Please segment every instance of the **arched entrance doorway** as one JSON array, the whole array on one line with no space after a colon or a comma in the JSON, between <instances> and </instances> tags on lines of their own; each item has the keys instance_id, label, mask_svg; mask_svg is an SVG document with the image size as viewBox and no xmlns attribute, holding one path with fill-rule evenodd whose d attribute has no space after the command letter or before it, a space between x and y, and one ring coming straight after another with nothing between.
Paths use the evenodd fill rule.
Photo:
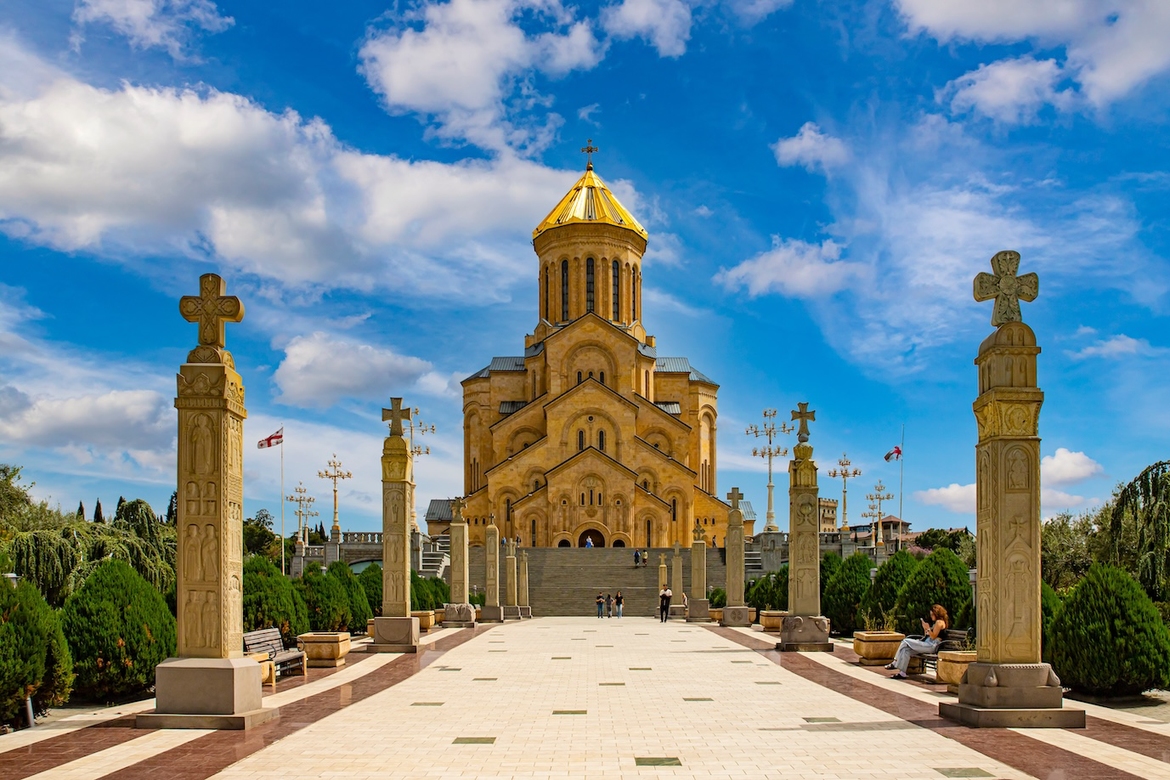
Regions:
<instances>
[{"instance_id":1,"label":"arched entrance doorway","mask_svg":"<svg viewBox=\"0 0 1170 780\"><path fill-rule=\"evenodd\" d=\"M625 547L625 543L622 539L618 539L613 542L613 547Z\"/></svg>"},{"instance_id":2,"label":"arched entrance doorway","mask_svg":"<svg viewBox=\"0 0 1170 780\"><path fill-rule=\"evenodd\" d=\"M578 542L578 547L585 547L589 546L598 547L605 547L605 538L601 532L595 529L590 529L583 532L580 536ZM591 546L586 542L592 541Z\"/></svg>"},{"instance_id":3,"label":"arched entrance doorway","mask_svg":"<svg viewBox=\"0 0 1170 780\"><path fill-rule=\"evenodd\" d=\"M571 547L571 542L567 539L561 539L558 543L557 547Z\"/></svg>"}]
</instances>

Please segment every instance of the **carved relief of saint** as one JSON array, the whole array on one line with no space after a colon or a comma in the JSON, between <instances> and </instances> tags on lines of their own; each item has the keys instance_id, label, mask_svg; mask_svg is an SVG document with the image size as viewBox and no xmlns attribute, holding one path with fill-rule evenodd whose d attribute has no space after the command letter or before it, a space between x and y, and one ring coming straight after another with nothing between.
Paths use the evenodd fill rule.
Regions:
<instances>
[{"instance_id":1,"label":"carved relief of saint","mask_svg":"<svg viewBox=\"0 0 1170 780\"><path fill-rule=\"evenodd\" d=\"M207 524L201 542L202 581L213 582L218 581L219 568L218 564L219 548L215 525Z\"/></svg>"},{"instance_id":2,"label":"carved relief of saint","mask_svg":"<svg viewBox=\"0 0 1170 780\"><path fill-rule=\"evenodd\" d=\"M1028 469L1028 458L1021 449L1017 448L1010 451L1007 458L1007 486L1009 490L1027 490L1029 486Z\"/></svg>"},{"instance_id":3,"label":"carved relief of saint","mask_svg":"<svg viewBox=\"0 0 1170 780\"><path fill-rule=\"evenodd\" d=\"M192 473L199 476L209 476L215 472L215 437L210 418L207 414L200 414L195 417L190 431L189 460Z\"/></svg>"},{"instance_id":4,"label":"carved relief of saint","mask_svg":"<svg viewBox=\"0 0 1170 780\"><path fill-rule=\"evenodd\" d=\"M202 641L203 634L202 625L202 618L199 591L188 591L185 600L183 637L185 645L190 648L203 647Z\"/></svg>"},{"instance_id":5,"label":"carved relief of saint","mask_svg":"<svg viewBox=\"0 0 1170 780\"><path fill-rule=\"evenodd\" d=\"M215 599L215 594L208 592L204 594L204 602L202 606L202 635L205 641L203 646L209 648L218 648L220 641L220 625L217 605Z\"/></svg>"},{"instance_id":6,"label":"carved relief of saint","mask_svg":"<svg viewBox=\"0 0 1170 780\"><path fill-rule=\"evenodd\" d=\"M210 517L215 517L218 513L217 503L218 501L218 494L216 482L208 482L204 484L202 492L203 498L203 515Z\"/></svg>"},{"instance_id":7,"label":"carved relief of saint","mask_svg":"<svg viewBox=\"0 0 1170 780\"><path fill-rule=\"evenodd\" d=\"M200 508L201 510L199 489L197 483L193 481L187 481L185 488L186 514L194 516L201 515Z\"/></svg>"},{"instance_id":8,"label":"carved relief of saint","mask_svg":"<svg viewBox=\"0 0 1170 780\"><path fill-rule=\"evenodd\" d=\"M194 524L189 524L186 529L186 533L183 543L183 574L187 583L203 581L203 573L200 558L201 551L198 526Z\"/></svg>"}]
</instances>

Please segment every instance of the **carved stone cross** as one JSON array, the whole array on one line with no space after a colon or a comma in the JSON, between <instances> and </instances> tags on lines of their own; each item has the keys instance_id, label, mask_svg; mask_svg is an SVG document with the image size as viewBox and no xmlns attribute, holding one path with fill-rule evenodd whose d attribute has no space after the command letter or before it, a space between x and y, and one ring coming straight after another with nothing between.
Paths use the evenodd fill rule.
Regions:
<instances>
[{"instance_id":1,"label":"carved stone cross","mask_svg":"<svg viewBox=\"0 0 1170 780\"><path fill-rule=\"evenodd\" d=\"M739 509L739 502L743 499L743 494L739 491L738 487L733 487L731 491L727 495L727 497L731 503L732 509L733 510Z\"/></svg>"},{"instance_id":2,"label":"carved stone cross","mask_svg":"<svg viewBox=\"0 0 1170 780\"><path fill-rule=\"evenodd\" d=\"M225 321L240 322L244 316L244 307L238 297L225 295L227 285L222 278L215 274L205 274L200 277L200 294L196 296L183 296L180 300L180 311L185 320L199 323L198 340L200 345L222 348L225 346Z\"/></svg>"},{"instance_id":3,"label":"carved stone cross","mask_svg":"<svg viewBox=\"0 0 1170 780\"><path fill-rule=\"evenodd\" d=\"M701 527L698 519L696 519L694 528L692 530L692 535L694 540L697 541L702 540L704 536L704 533Z\"/></svg>"},{"instance_id":4,"label":"carved stone cross","mask_svg":"<svg viewBox=\"0 0 1170 780\"><path fill-rule=\"evenodd\" d=\"M794 421L799 420L798 440L802 442L807 442L809 435L808 421L815 421L815 411L808 411L808 402L798 402L798 407L799 411L791 411L791 419Z\"/></svg>"},{"instance_id":5,"label":"carved stone cross","mask_svg":"<svg viewBox=\"0 0 1170 780\"><path fill-rule=\"evenodd\" d=\"M391 424L390 431L390 435L395 436L402 436L404 432L402 422L411 418L411 412L409 408L403 408L402 403L403 399L400 397L391 397L391 409L382 408L382 420L385 421L389 420Z\"/></svg>"},{"instance_id":6,"label":"carved stone cross","mask_svg":"<svg viewBox=\"0 0 1170 780\"><path fill-rule=\"evenodd\" d=\"M458 497L453 499L451 505L453 520L453 522L463 522L462 511L466 503L462 497Z\"/></svg>"},{"instance_id":7,"label":"carved stone cross","mask_svg":"<svg viewBox=\"0 0 1170 780\"><path fill-rule=\"evenodd\" d=\"M1017 276L1020 259L1019 253L1010 250L997 253L990 261L995 274L979 273L974 280L974 298L978 303L995 298L991 323L995 327L1011 322L1022 322L1019 300L1030 302L1037 298L1039 286L1037 273L1030 273L1023 276Z\"/></svg>"}]
</instances>

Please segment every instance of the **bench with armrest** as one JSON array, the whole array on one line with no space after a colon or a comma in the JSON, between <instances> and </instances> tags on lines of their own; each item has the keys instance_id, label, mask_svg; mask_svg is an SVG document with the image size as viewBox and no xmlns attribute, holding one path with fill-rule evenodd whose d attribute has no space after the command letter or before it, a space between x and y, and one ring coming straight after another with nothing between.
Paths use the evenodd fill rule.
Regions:
<instances>
[{"instance_id":1,"label":"bench with armrest","mask_svg":"<svg viewBox=\"0 0 1170 780\"><path fill-rule=\"evenodd\" d=\"M941 642L934 652L928 653L914 654L911 658L911 666L907 673L916 674L924 673L927 668L937 669L938 652L942 651L963 650L968 649L974 641L974 628L965 630L961 629L944 629ZM920 640L925 639L924 635L914 635L907 638Z\"/></svg>"},{"instance_id":2,"label":"bench with armrest","mask_svg":"<svg viewBox=\"0 0 1170 780\"><path fill-rule=\"evenodd\" d=\"M268 660L272 662L278 675L283 675L292 670L299 668L303 677L307 675L307 669L304 652L298 649L285 649L279 628L274 627L245 633L243 637L245 655L254 656L266 655Z\"/></svg>"}]
</instances>

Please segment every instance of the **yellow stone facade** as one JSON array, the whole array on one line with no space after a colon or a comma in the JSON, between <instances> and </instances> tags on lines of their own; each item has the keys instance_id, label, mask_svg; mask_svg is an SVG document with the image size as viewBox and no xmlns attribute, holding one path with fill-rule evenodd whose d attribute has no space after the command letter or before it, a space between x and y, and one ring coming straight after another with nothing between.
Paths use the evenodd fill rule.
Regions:
<instances>
[{"instance_id":1,"label":"yellow stone facade","mask_svg":"<svg viewBox=\"0 0 1170 780\"><path fill-rule=\"evenodd\" d=\"M533 243L538 259L538 321L534 332L525 337L523 356L493 358L489 365L464 381L465 509L470 544L484 544L486 529L493 519L502 534L527 546L585 546L589 537L595 546L660 547L690 543L696 520L706 539L724 543L730 506L717 498L716 455L717 385L682 358L659 357L654 339L642 325L642 261L648 235L590 167L534 232Z\"/></svg>"}]
</instances>

